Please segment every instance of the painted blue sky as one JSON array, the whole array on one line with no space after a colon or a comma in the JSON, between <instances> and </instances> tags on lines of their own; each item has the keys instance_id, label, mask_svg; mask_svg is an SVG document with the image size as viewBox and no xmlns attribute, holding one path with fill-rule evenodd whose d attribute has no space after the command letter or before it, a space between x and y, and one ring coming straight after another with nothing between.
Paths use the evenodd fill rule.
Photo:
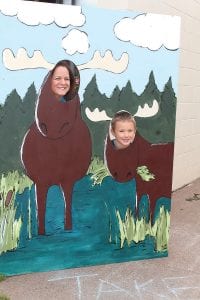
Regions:
<instances>
[{"instance_id":1,"label":"painted blue sky","mask_svg":"<svg viewBox=\"0 0 200 300\"><path fill-rule=\"evenodd\" d=\"M148 81L149 74L153 70L158 87L161 91L171 75L175 93L177 88L178 70L180 17L137 13L132 11L103 9L87 5L80 7L72 7L67 5L51 4L27 1L17 1L22 5L11 9L12 0L6 9L0 1L0 34L1 38L0 49L2 58L0 62L0 103L4 102L7 95L15 88L22 98L33 81L38 91L44 77L48 71L48 67L53 65L61 59L70 59L78 66L83 65L91 60L97 49L103 57L108 49L112 56L113 62L110 67L99 67L100 59L96 60L95 65L80 69L81 80L80 91L81 102L84 90L95 73L99 90L109 96L116 85L123 88L130 79L134 90L138 95L142 92ZM24 49L29 60L33 57L35 51L39 51L46 63L46 68L44 63L39 65L33 63L31 67L29 62L25 65L19 60L16 68L16 59L18 49ZM111 70L117 60L119 62L124 52L124 65L128 56L128 66L119 72ZM14 54L15 67L11 66L9 59L10 52ZM37 4L40 8L35 16L33 9ZM25 4L32 14L26 16Z\"/></svg>"}]
</instances>

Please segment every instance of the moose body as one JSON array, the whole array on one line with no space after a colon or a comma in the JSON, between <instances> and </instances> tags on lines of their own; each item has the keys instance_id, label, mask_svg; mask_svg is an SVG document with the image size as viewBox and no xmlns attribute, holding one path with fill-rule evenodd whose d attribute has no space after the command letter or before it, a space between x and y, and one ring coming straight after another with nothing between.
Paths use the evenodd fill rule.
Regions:
<instances>
[{"instance_id":1,"label":"moose body","mask_svg":"<svg viewBox=\"0 0 200 300\"><path fill-rule=\"evenodd\" d=\"M25 135L21 150L21 158L27 174L35 183L36 191L36 196L38 212L38 234L45 234L45 222L46 200L48 188L53 185L59 185L62 189L65 202L65 229L71 230L72 226L71 205L72 207L72 194L74 183L85 175L88 169L91 159L91 140L89 130L81 117L80 108L80 102L77 92L72 99L68 101L59 101L52 92L50 86L50 76L48 76L43 85L37 102L35 116L35 121Z\"/></svg>"},{"instance_id":2,"label":"moose body","mask_svg":"<svg viewBox=\"0 0 200 300\"><path fill-rule=\"evenodd\" d=\"M147 195L149 199L150 207L150 211L151 215L153 215L157 199L163 197L171 198L172 179L173 163L173 155L174 145L173 143L159 144L152 144L147 141L141 136L137 132L134 141L125 149L121 150L115 149L108 135L107 140L105 152L107 165L109 170L111 174L115 180L121 182L125 182L135 178L136 182L137 199L140 200L143 195ZM146 166L150 173L154 174L154 179L149 181L144 181L137 173L137 168L142 166Z\"/></svg>"}]
</instances>

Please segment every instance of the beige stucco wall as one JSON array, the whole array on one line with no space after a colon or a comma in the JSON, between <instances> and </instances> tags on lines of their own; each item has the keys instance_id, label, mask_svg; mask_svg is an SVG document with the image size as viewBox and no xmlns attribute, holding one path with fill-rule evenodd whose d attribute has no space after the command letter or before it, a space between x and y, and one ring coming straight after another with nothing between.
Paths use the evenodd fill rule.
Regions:
<instances>
[{"instance_id":1,"label":"beige stucco wall","mask_svg":"<svg viewBox=\"0 0 200 300\"><path fill-rule=\"evenodd\" d=\"M119 9L129 9L140 12L149 12L163 14L177 15L181 17L181 37L180 50L179 73L178 99L176 123L175 154L174 159L173 191L191 182L200 176L200 30L200 0L192 0L188 1L178 0L164 0L166 1L147 0L87 0L88 3L96 4L101 7Z\"/></svg>"}]
</instances>

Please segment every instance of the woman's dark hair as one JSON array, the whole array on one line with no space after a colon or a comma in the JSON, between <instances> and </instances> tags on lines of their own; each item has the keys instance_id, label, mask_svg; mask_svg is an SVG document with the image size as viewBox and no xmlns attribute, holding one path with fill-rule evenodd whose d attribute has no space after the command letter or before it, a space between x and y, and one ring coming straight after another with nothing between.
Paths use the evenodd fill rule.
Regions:
<instances>
[{"instance_id":1,"label":"woman's dark hair","mask_svg":"<svg viewBox=\"0 0 200 300\"><path fill-rule=\"evenodd\" d=\"M72 99L78 91L80 82L80 75L78 69L75 64L71 61L67 60L59 60L61 61L57 62L53 69L51 71L51 77L52 77L54 73L57 68L57 67L61 66L66 68L69 72L70 80L70 88L69 90L64 97L65 100L68 101Z\"/></svg>"}]
</instances>

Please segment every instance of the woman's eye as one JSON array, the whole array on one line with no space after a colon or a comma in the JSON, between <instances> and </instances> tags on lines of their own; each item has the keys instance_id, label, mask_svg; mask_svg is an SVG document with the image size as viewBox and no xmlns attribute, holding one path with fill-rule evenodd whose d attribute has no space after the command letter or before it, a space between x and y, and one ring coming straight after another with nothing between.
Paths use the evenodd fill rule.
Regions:
<instances>
[{"instance_id":1,"label":"woman's eye","mask_svg":"<svg viewBox=\"0 0 200 300\"><path fill-rule=\"evenodd\" d=\"M63 79L60 77L55 77L54 80L59 81L61 80L70 81L70 78L63 78Z\"/></svg>"}]
</instances>

